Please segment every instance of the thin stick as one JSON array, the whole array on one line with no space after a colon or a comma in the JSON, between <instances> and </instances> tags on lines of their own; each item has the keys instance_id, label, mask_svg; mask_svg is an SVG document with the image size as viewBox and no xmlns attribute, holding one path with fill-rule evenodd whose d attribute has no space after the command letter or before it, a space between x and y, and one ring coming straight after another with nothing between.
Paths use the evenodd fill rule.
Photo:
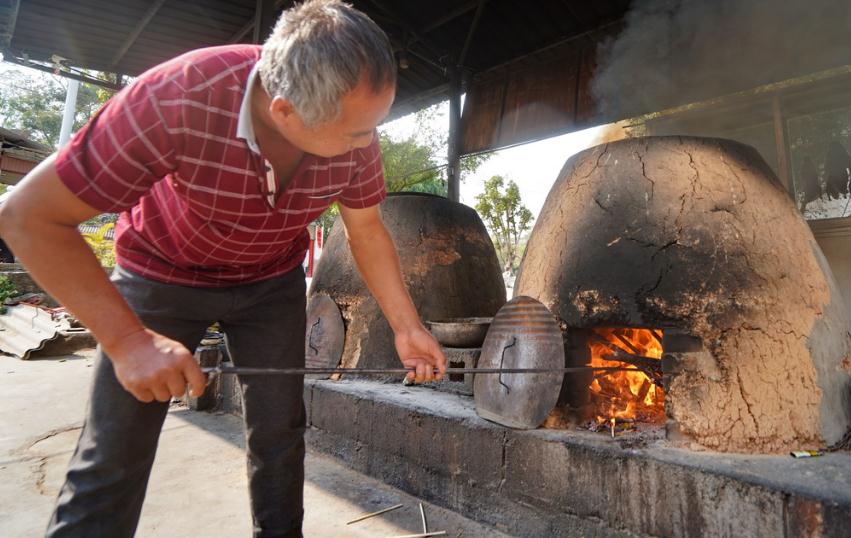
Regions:
<instances>
[{"instance_id":1,"label":"thin stick","mask_svg":"<svg viewBox=\"0 0 851 538\"><path fill-rule=\"evenodd\" d=\"M426 534L428 533L428 526L423 504L421 501L419 504L419 508L420 510L423 529L423 533Z\"/></svg>"},{"instance_id":2,"label":"thin stick","mask_svg":"<svg viewBox=\"0 0 851 538\"><path fill-rule=\"evenodd\" d=\"M425 532L421 534L403 534L399 536L395 536L392 538L426 538L430 536L446 536L446 531L436 531L434 532Z\"/></svg>"},{"instance_id":3,"label":"thin stick","mask_svg":"<svg viewBox=\"0 0 851 538\"><path fill-rule=\"evenodd\" d=\"M350 525L354 523L362 521L366 519L374 517L400 508L404 505L403 504L399 504L371 513L361 516L346 523Z\"/></svg>"}]
</instances>

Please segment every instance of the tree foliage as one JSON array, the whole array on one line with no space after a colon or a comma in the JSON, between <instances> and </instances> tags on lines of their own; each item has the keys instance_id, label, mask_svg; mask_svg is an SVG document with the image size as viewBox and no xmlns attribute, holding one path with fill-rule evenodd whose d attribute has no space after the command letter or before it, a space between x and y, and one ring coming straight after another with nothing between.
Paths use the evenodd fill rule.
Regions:
<instances>
[{"instance_id":1,"label":"tree foliage","mask_svg":"<svg viewBox=\"0 0 851 538\"><path fill-rule=\"evenodd\" d=\"M517 184L512 179L507 181L501 176L497 175L492 177L485 182L483 192L476 197L477 203L475 207L486 225L493 235L495 244L499 257L503 261L505 269L513 274L519 262L519 248L521 236L530 228L533 217L532 212L523 205Z\"/></svg>"},{"instance_id":2,"label":"tree foliage","mask_svg":"<svg viewBox=\"0 0 851 538\"><path fill-rule=\"evenodd\" d=\"M20 293L16 288L15 284L5 275L0 275L0 314L5 314L7 309L3 303L8 299L16 296Z\"/></svg>"},{"instance_id":3,"label":"tree foliage","mask_svg":"<svg viewBox=\"0 0 851 538\"><path fill-rule=\"evenodd\" d=\"M448 142L448 132L438 107L432 107L415 113L414 120L418 127L415 133L403 138L394 138L385 133L380 133L380 138L386 183L388 192L422 192L444 196L448 194L447 158ZM461 159L460 172L461 181L490 158L490 154L466 156Z\"/></svg>"},{"instance_id":4,"label":"tree foliage","mask_svg":"<svg viewBox=\"0 0 851 538\"><path fill-rule=\"evenodd\" d=\"M99 227L96 231L82 234L83 238L92 250L102 266L107 267L115 267L115 256L114 241L106 237L107 233L115 227L114 222L107 222Z\"/></svg>"},{"instance_id":5,"label":"tree foliage","mask_svg":"<svg viewBox=\"0 0 851 538\"><path fill-rule=\"evenodd\" d=\"M36 72L29 73L21 70L7 68L0 71L2 82L0 86L0 125L6 128L25 132L30 139L56 149L60 133L68 80ZM111 95L108 91L88 84L81 84L79 88L73 131L80 129Z\"/></svg>"},{"instance_id":6,"label":"tree foliage","mask_svg":"<svg viewBox=\"0 0 851 538\"><path fill-rule=\"evenodd\" d=\"M819 197L829 174L830 148L838 145L846 151L851 145L851 107L823 113L800 115L790 119L788 123L788 135L791 157L791 167L797 194L803 194L805 181L803 176L808 172L817 177Z\"/></svg>"}]
</instances>

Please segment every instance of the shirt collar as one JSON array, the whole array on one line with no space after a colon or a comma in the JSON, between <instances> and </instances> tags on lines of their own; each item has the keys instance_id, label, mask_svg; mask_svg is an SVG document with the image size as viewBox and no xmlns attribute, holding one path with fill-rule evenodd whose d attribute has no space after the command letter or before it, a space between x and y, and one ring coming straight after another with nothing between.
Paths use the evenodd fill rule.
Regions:
<instances>
[{"instance_id":1,"label":"shirt collar","mask_svg":"<svg viewBox=\"0 0 851 538\"><path fill-rule=\"evenodd\" d=\"M246 89L244 94L239 113L236 135L236 137L244 139L253 152L260 154L260 149L257 143L251 114L252 108L252 92L258 73L258 64L255 64L250 71L246 85Z\"/></svg>"}]
</instances>

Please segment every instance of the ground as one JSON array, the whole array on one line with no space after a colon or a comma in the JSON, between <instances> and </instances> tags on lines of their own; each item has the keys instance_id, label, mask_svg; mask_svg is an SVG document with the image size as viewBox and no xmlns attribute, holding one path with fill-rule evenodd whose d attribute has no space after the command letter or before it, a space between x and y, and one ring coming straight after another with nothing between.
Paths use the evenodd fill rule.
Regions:
<instances>
[{"instance_id":1,"label":"ground","mask_svg":"<svg viewBox=\"0 0 851 538\"><path fill-rule=\"evenodd\" d=\"M87 400L93 353L89 351L66 357L24 361L0 355L0 535L7 537L28 537L42 535L79 433ZM250 521L241 420L232 415L195 412L174 404L166 420L137 536L141 537L250 536ZM422 532L418 499L344 467L333 459L309 452L306 464L305 502L306 506L305 537L387 537ZM451 512L424 502L430 531L447 530L449 536L479 537L506 536ZM400 503L404 508L348 527L347 520Z\"/></svg>"}]
</instances>

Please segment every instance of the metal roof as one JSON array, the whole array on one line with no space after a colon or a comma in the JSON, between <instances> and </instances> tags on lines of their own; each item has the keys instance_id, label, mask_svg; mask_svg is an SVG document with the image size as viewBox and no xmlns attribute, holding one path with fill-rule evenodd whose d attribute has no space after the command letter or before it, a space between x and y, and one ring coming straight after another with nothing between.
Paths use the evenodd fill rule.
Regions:
<instances>
[{"instance_id":1,"label":"metal roof","mask_svg":"<svg viewBox=\"0 0 851 538\"><path fill-rule=\"evenodd\" d=\"M10 185L18 182L21 178L49 155L54 150L46 146L28 139L23 133L0 127L0 184Z\"/></svg>"},{"instance_id":2,"label":"metal roof","mask_svg":"<svg viewBox=\"0 0 851 538\"><path fill-rule=\"evenodd\" d=\"M51 314L36 306L22 304L15 306L9 306L5 314L0 315L0 352L6 353L22 359L27 359L33 351L41 350L45 344L58 336L61 330L70 330L70 324L66 318L54 318Z\"/></svg>"},{"instance_id":3,"label":"metal roof","mask_svg":"<svg viewBox=\"0 0 851 538\"><path fill-rule=\"evenodd\" d=\"M468 74L478 74L525 58L535 52L569 40L622 19L630 0L539 0L523 3L512 0L351 0L352 4L372 17L388 34L400 58L406 58L408 67L400 70L394 117L448 97L448 66L460 63ZM28 0L0 0L0 47L8 58L51 63L57 59L69 67L135 75L167 59L191 49L219 44L251 41L257 0ZM264 0L274 6L277 12L294 4L293 0Z\"/></svg>"},{"instance_id":4,"label":"metal roof","mask_svg":"<svg viewBox=\"0 0 851 538\"><path fill-rule=\"evenodd\" d=\"M44 154L44 156L48 155L54 150L47 146L29 139L25 134L19 131L4 128L0 127L0 144L4 148L16 148L28 150Z\"/></svg>"},{"instance_id":5,"label":"metal roof","mask_svg":"<svg viewBox=\"0 0 851 538\"><path fill-rule=\"evenodd\" d=\"M462 85L468 96L460 124L463 144L449 144L462 154L492 149L596 125L635 117L851 64L848 29L851 18L849 3L832 0L738 2L730 0L722 4L737 11L731 13L714 0L698 0L671 4L692 9L661 13L664 22L654 31L643 9L652 3L626 0L534 0L348 0L371 17L388 33L400 63L396 101L390 119L450 97L450 78L456 82L452 94L460 95L456 66L465 75ZM267 28L281 10L292 6L292 0L0 0L0 48L7 59L21 63L41 62L40 68L50 70L59 62L66 77L73 68L135 75L184 51L211 45L249 41L264 34L254 27ZM678 17L688 11L688 25ZM118 86L118 80L101 83Z\"/></svg>"}]
</instances>

